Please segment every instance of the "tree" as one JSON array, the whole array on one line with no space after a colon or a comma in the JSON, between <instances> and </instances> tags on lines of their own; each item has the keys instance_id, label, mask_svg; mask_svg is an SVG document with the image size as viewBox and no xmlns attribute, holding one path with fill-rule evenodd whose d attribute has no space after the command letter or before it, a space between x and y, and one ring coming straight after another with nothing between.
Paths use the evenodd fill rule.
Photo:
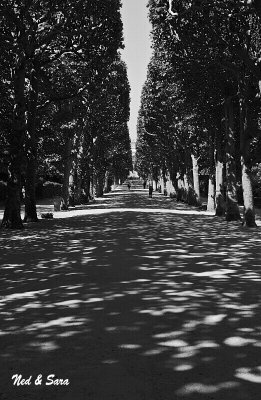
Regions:
<instances>
[{"instance_id":1,"label":"tree","mask_svg":"<svg viewBox=\"0 0 261 400\"><path fill-rule=\"evenodd\" d=\"M183 0L176 2L161 0L149 0L150 19L153 27L152 33L154 53L158 60L167 60L172 71L172 82L176 83L178 88L175 103L179 105L171 110L172 116L168 117L168 109L154 103L154 114L162 113L161 120L157 116L158 128L156 135L157 139L171 136L176 147L174 153L178 152L181 159L179 163L180 178L184 177L186 182L182 186L188 187L190 171L190 153L197 158L210 142L212 151L206 158L210 162L207 168L211 176L210 182L212 186L209 200L213 198L214 184L216 183L216 206L218 214L223 214L223 203L222 198L223 182L219 177L223 177L222 168L224 161L226 165L226 220L236 220L240 218L236 194L239 176L238 171L240 148L241 150L242 182L245 206L248 216L245 220L248 226L254 226L254 214L251 190L251 164L253 160L250 154L251 145L259 134L257 129L253 129L250 135L246 124L239 123L243 115L240 104L247 104L246 110L257 102L258 84L260 78L258 52L260 48L260 35L257 15L254 9L238 1L194 1L189 3ZM164 86L168 80L165 74L159 74L163 68L158 61L155 65L159 72L154 82L155 87ZM214 154L216 159L216 182L214 178L213 168ZM251 96L246 95L250 90L242 90L242 87L254 89ZM203 157L200 158L198 167L203 168ZM159 141L157 151L163 147L163 141ZM165 135L172 127L171 134ZM168 145L169 151L174 146ZM220 116L218 121L215 114ZM165 117L167 124L163 123ZM176 125L171 121L176 120Z\"/></svg>"},{"instance_id":2,"label":"tree","mask_svg":"<svg viewBox=\"0 0 261 400\"><path fill-rule=\"evenodd\" d=\"M18 4L8 1L0 5L1 24L3 28L1 34L1 45L3 52L8 53L12 72L9 77L11 92L12 111L10 117L13 121L10 138L10 158L8 188L8 194L2 227L22 228L20 213L20 195L22 166L27 164L26 195L26 219L36 220L34 190L35 173L37 156L36 152L37 144L36 131L37 101L39 97L39 80L42 72L47 70L58 60L66 54L71 53L78 59L85 60L89 70L94 69L97 63L106 64L114 58L118 48L122 46L122 24L120 16L120 0L98 1L88 0L88 2L81 0L71 2L49 1L41 2L32 0L28 1L22 1ZM82 92L84 87L80 86L74 96ZM1 67L8 68L8 66L1 61ZM24 152L24 146L26 146L26 158Z\"/></svg>"}]
</instances>

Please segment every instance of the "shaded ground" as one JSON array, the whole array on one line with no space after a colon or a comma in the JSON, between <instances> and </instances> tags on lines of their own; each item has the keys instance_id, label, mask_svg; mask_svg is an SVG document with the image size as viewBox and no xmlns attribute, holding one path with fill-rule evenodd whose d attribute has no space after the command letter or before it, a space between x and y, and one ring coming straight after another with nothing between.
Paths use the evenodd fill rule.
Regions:
<instances>
[{"instance_id":1,"label":"shaded ground","mask_svg":"<svg viewBox=\"0 0 261 400\"><path fill-rule=\"evenodd\" d=\"M57 214L55 220L43 220L38 224L28 224L24 231L1 232L0 365L0 399L11 400L17 399L44 400L54 399L79 400L245 400L260 399L261 387L261 320L260 316L261 278L261 229L251 230L243 228L238 224L231 224L158 195L148 200L147 193L138 190L134 192L115 192L82 210ZM26 378L32 375L32 380L42 373L44 383L48 374L70 380L70 386L34 386L12 386L12 374L22 374Z\"/></svg>"}]
</instances>

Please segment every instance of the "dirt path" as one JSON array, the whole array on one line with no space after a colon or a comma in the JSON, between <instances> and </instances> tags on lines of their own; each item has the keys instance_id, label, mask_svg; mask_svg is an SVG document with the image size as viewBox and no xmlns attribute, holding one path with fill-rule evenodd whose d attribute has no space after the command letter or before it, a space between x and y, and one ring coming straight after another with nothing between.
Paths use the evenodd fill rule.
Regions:
<instances>
[{"instance_id":1,"label":"dirt path","mask_svg":"<svg viewBox=\"0 0 261 400\"><path fill-rule=\"evenodd\" d=\"M206 213L176 203L158 194L149 200L147 192L133 189L129 192L117 190L85 208L57 214L55 220L43 220L38 224L30 224L21 232L1 232L0 353L0 400L28 400L165 400L179 399L198 400L251 400L260 398L261 388L261 245L261 230L248 230L236 224L228 224ZM68 386L45 385L46 376L52 374L70 381ZM25 379L31 376L31 385L12 386L11 376L21 373ZM35 385L34 381L40 373L43 377L42 385Z\"/></svg>"}]
</instances>

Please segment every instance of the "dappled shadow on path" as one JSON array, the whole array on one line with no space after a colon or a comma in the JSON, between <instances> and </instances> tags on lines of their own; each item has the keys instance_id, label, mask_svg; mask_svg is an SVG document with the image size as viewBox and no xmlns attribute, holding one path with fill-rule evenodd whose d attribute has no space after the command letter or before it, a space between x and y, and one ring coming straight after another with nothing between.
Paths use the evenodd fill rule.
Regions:
<instances>
[{"instance_id":1,"label":"dappled shadow on path","mask_svg":"<svg viewBox=\"0 0 261 400\"><path fill-rule=\"evenodd\" d=\"M42 220L40 226L12 234L2 232L0 264L2 285L0 307L2 317L0 337L1 347L0 365L1 370L0 399L36 399L138 400L164 400L177 399L200 400L246 400L259 398L261 387L261 330L260 313L261 281L261 237L260 232L241 229L237 225L229 224L209 216L133 212L98 214L60 220ZM11 375L21 372L25 377L51 374L70 379L69 387L35 386L14 388L11 384ZM139 208L144 200L140 197Z\"/></svg>"}]
</instances>

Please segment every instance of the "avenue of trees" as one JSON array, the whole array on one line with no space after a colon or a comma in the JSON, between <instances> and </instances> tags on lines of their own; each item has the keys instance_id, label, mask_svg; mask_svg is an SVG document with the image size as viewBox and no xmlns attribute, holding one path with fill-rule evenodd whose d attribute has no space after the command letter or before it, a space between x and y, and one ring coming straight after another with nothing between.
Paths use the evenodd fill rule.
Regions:
<instances>
[{"instance_id":1,"label":"avenue of trees","mask_svg":"<svg viewBox=\"0 0 261 400\"><path fill-rule=\"evenodd\" d=\"M119 51L123 48L122 24L120 10L121 0L3 0L0 5L0 183L0 190L6 192L5 209L2 225L5 228L22 228L21 209L22 190L24 191L25 207L25 222L37 221L36 202L36 188L39 182L49 181L62 184L61 196L63 208L85 201L94 196L101 196L114 180L125 179L132 167L130 140L127 124L129 117L129 87L126 66L120 57Z\"/></svg>"},{"instance_id":2,"label":"avenue of trees","mask_svg":"<svg viewBox=\"0 0 261 400\"><path fill-rule=\"evenodd\" d=\"M244 221L248 227L255 226L255 216L253 196L253 183L260 182L261 158L260 118L261 100L261 26L259 2L235 0L193 0L189 2L184 0L149 0L148 4L150 20L152 24L153 56L148 67L147 79L143 88L137 127L138 131L136 168L141 176L158 181L166 192L191 204L200 204L200 178L208 178L208 210L215 211L218 216L224 215L228 221L240 219L238 199L244 204Z\"/></svg>"}]
</instances>

